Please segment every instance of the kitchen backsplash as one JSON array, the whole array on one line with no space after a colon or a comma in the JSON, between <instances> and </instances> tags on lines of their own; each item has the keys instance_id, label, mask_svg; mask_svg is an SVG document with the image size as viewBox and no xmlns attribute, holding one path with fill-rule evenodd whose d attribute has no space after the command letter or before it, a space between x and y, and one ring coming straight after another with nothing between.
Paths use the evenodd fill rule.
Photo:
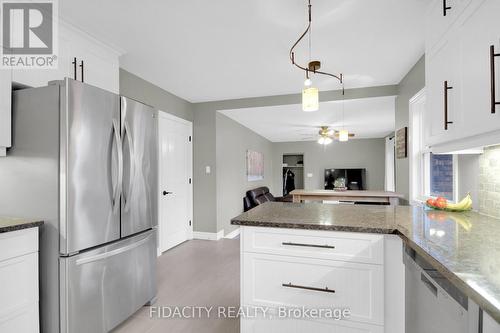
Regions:
<instances>
[{"instance_id":1,"label":"kitchen backsplash","mask_svg":"<svg viewBox=\"0 0 500 333\"><path fill-rule=\"evenodd\" d=\"M483 214L495 217L500 218L500 145L494 146L485 148L483 153L479 158L479 211Z\"/></svg>"}]
</instances>

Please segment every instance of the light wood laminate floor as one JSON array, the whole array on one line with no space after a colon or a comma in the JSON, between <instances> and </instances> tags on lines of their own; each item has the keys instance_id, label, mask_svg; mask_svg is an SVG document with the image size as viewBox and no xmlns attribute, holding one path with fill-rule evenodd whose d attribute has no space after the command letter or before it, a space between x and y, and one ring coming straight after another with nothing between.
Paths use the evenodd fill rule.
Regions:
<instances>
[{"instance_id":1,"label":"light wood laminate floor","mask_svg":"<svg viewBox=\"0 0 500 333\"><path fill-rule=\"evenodd\" d=\"M184 243L166 252L158 258L158 299L154 306L163 306L167 307L180 306L239 306L240 262L239 240L222 239L218 241L192 240ZM178 332L187 333L194 332L213 333L239 333L239 319L229 319L208 318L200 319L182 319L150 318L150 308L146 305L113 331L113 333L174 333Z\"/></svg>"}]
</instances>

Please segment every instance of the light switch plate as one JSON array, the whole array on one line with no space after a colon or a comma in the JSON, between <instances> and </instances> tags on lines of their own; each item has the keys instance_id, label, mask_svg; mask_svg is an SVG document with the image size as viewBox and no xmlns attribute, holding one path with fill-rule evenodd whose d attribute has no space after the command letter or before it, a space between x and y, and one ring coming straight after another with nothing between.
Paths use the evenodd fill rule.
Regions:
<instances>
[{"instance_id":1,"label":"light switch plate","mask_svg":"<svg viewBox=\"0 0 500 333\"><path fill-rule=\"evenodd\" d=\"M307 173L307 178L312 178L313 176L313 174L311 173Z\"/></svg>"},{"instance_id":2,"label":"light switch plate","mask_svg":"<svg viewBox=\"0 0 500 333\"><path fill-rule=\"evenodd\" d=\"M205 169L206 174L210 174L211 172L211 167L210 166L206 166Z\"/></svg>"}]
</instances>

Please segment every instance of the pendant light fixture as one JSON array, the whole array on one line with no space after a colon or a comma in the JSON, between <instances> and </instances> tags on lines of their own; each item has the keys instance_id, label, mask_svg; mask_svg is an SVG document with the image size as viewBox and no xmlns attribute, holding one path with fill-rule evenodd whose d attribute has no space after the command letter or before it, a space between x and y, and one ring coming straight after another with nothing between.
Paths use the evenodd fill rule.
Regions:
<instances>
[{"instance_id":1,"label":"pendant light fixture","mask_svg":"<svg viewBox=\"0 0 500 333\"><path fill-rule=\"evenodd\" d=\"M345 92L343 84L342 85L342 128L339 132L339 138L338 138L340 142L347 142L349 139L349 134L348 130L345 129L345 117L344 119L345 113L345 100L344 95L345 97Z\"/></svg>"},{"instance_id":2,"label":"pendant light fixture","mask_svg":"<svg viewBox=\"0 0 500 333\"><path fill-rule=\"evenodd\" d=\"M319 92L318 88L312 86L312 82L310 79L306 79L304 83L304 87L302 91L302 105L303 111L308 112L317 111L319 108Z\"/></svg>"},{"instance_id":3,"label":"pendant light fixture","mask_svg":"<svg viewBox=\"0 0 500 333\"><path fill-rule=\"evenodd\" d=\"M312 9L311 0L308 0L308 25L306 29L296 42L292 46L289 53L290 59L293 65L302 70L305 71L305 76L304 87L302 91L302 105L303 111L310 112L319 110L319 88L313 87L310 74L320 74L329 76L337 79L342 85L343 81L343 74L336 75L318 70L321 68L321 62L316 60L317 61L311 61L311 39ZM294 49L307 34L308 36L309 61L307 67L296 63Z\"/></svg>"},{"instance_id":4,"label":"pendant light fixture","mask_svg":"<svg viewBox=\"0 0 500 333\"><path fill-rule=\"evenodd\" d=\"M339 140L340 142L344 142L348 141L349 136L349 132L347 130L343 129L339 131Z\"/></svg>"}]
</instances>

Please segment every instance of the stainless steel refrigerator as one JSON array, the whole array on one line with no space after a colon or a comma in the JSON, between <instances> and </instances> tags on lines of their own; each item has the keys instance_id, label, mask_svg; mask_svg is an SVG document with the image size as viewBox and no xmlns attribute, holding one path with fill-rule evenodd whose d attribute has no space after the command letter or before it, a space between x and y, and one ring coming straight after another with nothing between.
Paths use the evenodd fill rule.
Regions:
<instances>
[{"instance_id":1,"label":"stainless steel refrigerator","mask_svg":"<svg viewBox=\"0 0 500 333\"><path fill-rule=\"evenodd\" d=\"M71 79L51 83L46 87L18 90L13 93L13 144L8 157L0 159L0 212L9 215L45 218L45 225L41 228L40 245L40 295L41 331L45 333L97 333L111 330L145 304L155 298L157 290L156 277L157 177L157 120L155 110L141 103Z\"/></svg>"}]
</instances>

